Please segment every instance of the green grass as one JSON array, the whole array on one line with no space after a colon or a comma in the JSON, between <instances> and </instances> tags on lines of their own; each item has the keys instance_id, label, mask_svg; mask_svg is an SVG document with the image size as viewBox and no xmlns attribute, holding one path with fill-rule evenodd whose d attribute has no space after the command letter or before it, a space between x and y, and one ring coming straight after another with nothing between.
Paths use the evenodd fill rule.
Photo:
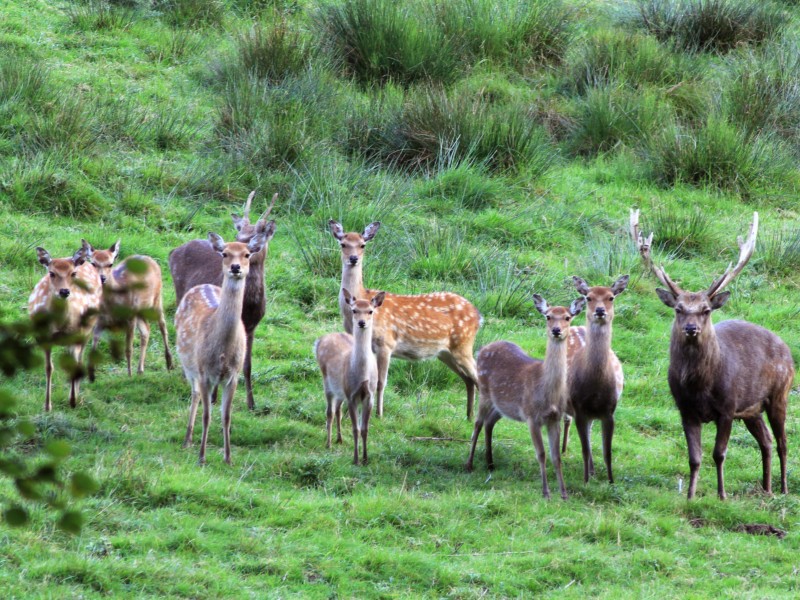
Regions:
<instances>
[{"instance_id":1,"label":"green grass","mask_svg":"<svg viewBox=\"0 0 800 600\"><path fill-rule=\"evenodd\" d=\"M54 376L54 413L43 416L44 368L1 382L36 426L38 435L12 451L30 457L50 439L67 439L73 448L65 472L86 471L100 483L99 493L78 503L87 521L80 536L66 536L40 508L25 530L0 526L0 588L8 598L386 597L788 597L797 595L799 389L789 396L789 495L768 498L759 492L760 455L744 425L735 423L726 463L727 503L716 500L712 449L715 428L705 427L698 499L685 500L688 453L666 380L671 313L659 300L626 235L629 207L641 207L643 231L656 230L654 259L687 289L703 289L732 261L753 209L761 214L761 230L754 260L731 286L733 297L714 319L743 318L778 332L800 360L797 173L792 148L792 38L719 56L668 51L645 32L629 43L604 29L615 19L601 2L564 2L574 46L547 58L511 24L491 20L518 5L465 1L495 34L492 47L432 46L421 29L369 30L381 53L362 70L319 36L320 15L378 2L113 2L103 6L131 17L118 27L78 26L73 15L85 3L15 0L5 5L0 36L0 320L25 319L27 296L44 272L34 257L37 245L60 257L74 252L82 237L103 248L122 238L122 255L148 254L164 269L164 296L172 340L175 297L166 265L170 249L213 230L228 238L234 233L230 216L257 187L253 217L279 192L266 272L268 311L256 334L253 370L257 411L249 413L238 389L232 425L233 467L222 463L219 409L213 412L207 467L197 468L197 449L182 450L190 390L180 370L166 372L159 335L152 336L145 375L128 379L122 362L106 361L75 411L68 408L65 376ZM543 322L529 296L541 292L551 304L568 304L575 296L571 275L602 286L630 272L630 287L617 299L613 346L625 367L625 382L614 443L615 486L598 477L583 485L579 444L573 438L564 465L569 501L543 501L530 436L522 424L503 419L495 430L495 472L485 470L482 436L474 473L464 472L472 427L464 418L464 383L438 362L391 364L385 418L371 421L369 466L352 467L348 421L343 446L325 449L325 401L311 346L316 337L342 328L335 299L340 281L340 254L326 224L333 217L351 232L379 219L382 228L366 248L365 276L368 286L401 294L451 290L471 300L485 317L475 348L507 338L539 358L544 354ZM626 127L577 153L574 132L585 103L602 94ZM754 522L785 529L786 539L747 535L736 528ZM596 49L591 75L578 85L577 63L586 46ZM739 99L764 97L762 115L730 109ZM16 498L10 482L2 480L0 503ZM746 79L762 52L771 59ZM594 431L595 461L601 465L599 433ZM456 66L436 75L440 58ZM422 10L399 16L424 21Z\"/></svg>"}]
</instances>

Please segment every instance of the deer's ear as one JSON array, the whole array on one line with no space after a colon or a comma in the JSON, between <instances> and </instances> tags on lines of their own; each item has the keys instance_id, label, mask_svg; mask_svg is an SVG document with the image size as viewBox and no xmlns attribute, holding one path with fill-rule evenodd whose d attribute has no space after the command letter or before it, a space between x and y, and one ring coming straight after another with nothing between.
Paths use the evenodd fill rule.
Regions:
<instances>
[{"instance_id":1,"label":"deer's ear","mask_svg":"<svg viewBox=\"0 0 800 600\"><path fill-rule=\"evenodd\" d=\"M337 240L341 241L344 237L345 233L341 224L337 221L330 219L329 222L329 226L332 234Z\"/></svg>"},{"instance_id":2,"label":"deer's ear","mask_svg":"<svg viewBox=\"0 0 800 600\"><path fill-rule=\"evenodd\" d=\"M88 253L88 248L85 246L83 246L75 252L72 257L72 261L76 267L81 265L86 261L89 256Z\"/></svg>"},{"instance_id":3,"label":"deer's ear","mask_svg":"<svg viewBox=\"0 0 800 600\"><path fill-rule=\"evenodd\" d=\"M51 261L51 258L48 252L44 248L40 247L36 247L37 256L38 258L38 262L44 266L44 267L48 267Z\"/></svg>"},{"instance_id":4,"label":"deer's ear","mask_svg":"<svg viewBox=\"0 0 800 600\"><path fill-rule=\"evenodd\" d=\"M113 258L113 260L116 260L120 251L121 241L119 238L109 249L109 250L112 254Z\"/></svg>"},{"instance_id":5,"label":"deer's ear","mask_svg":"<svg viewBox=\"0 0 800 600\"><path fill-rule=\"evenodd\" d=\"M342 293L344 297L346 304L351 305L354 299L350 293L346 288L342 288Z\"/></svg>"},{"instance_id":6,"label":"deer's ear","mask_svg":"<svg viewBox=\"0 0 800 600\"><path fill-rule=\"evenodd\" d=\"M546 315L547 311L549 308L548 304L542 296L537 294L533 295L534 304L536 308L541 314Z\"/></svg>"},{"instance_id":7,"label":"deer's ear","mask_svg":"<svg viewBox=\"0 0 800 600\"><path fill-rule=\"evenodd\" d=\"M731 291L724 291L713 296L710 300L712 310L716 310L722 307L729 299L731 295Z\"/></svg>"},{"instance_id":8,"label":"deer's ear","mask_svg":"<svg viewBox=\"0 0 800 600\"><path fill-rule=\"evenodd\" d=\"M656 292L659 297L663 303L667 306L674 309L677 303L677 298L672 292L662 288L656 288Z\"/></svg>"},{"instance_id":9,"label":"deer's ear","mask_svg":"<svg viewBox=\"0 0 800 600\"><path fill-rule=\"evenodd\" d=\"M224 250L225 244L222 238L217 234L209 231L208 236L208 240L211 244L214 250L221 254Z\"/></svg>"},{"instance_id":10,"label":"deer's ear","mask_svg":"<svg viewBox=\"0 0 800 600\"><path fill-rule=\"evenodd\" d=\"M579 293L585 296L589 294L589 287L587 283L581 278L576 276L572 276L573 283Z\"/></svg>"},{"instance_id":11,"label":"deer's ear","mask_svg":"<svg viewBox=\"0 0 800 600\"><path fill-rule=\"evenodd\" d=\"M234 227L236 228L237 232L242 230L243 227L248 224L248 219L240 216L234 213L231 213L231 217L233 221Z\"/></svg>"},{"instance_id":12,"label":"deer's ear","mask_svg":"<svg viewBox=\"0 0 800 600\"><path fill-rule=\"evenodd\" d=\"M385 298L385 291L381 291L373 297L371 301L372 305L376 308L380 307L383 303Z\"/></svg>"},{"instance_id":13,"label":"deer's ear","mask_svg":"<svg viewBox=\"0 0 800 600\"><path fill-rule=\"evenodd\" d=\"M257 228L257 232L265 234L265 243L270 241L273 237L276 229L276 223L273 219L267 222L265 221L258 221L256 226Z\"/></svg>"},{"instance_id":14,"label":"deer's ear","mask_svg":"<svg viewBox=\"0 0 800 600\"><path fill-rule=\"evenodd\" d=\"M254 236L248 243L248 250L253 254L260 252L265 246L268 240L267 239L266 234L262 232Z\"/></svg>"},{"instance_id":15,"label":"deer's ear","mask_svg":"<svg viewBox=\"0 0 800 600\"><path fill-rule=\"evenodd\" d=\"M86 249L87 255L91 257L94 251L93 247L89 242L82 238L81 240L82 248Z\"/></svg>"},{"instance_id":16,"label":"deer's ear","mask_svg":"<svg viewBox=\"0 0 800 600\"><path fill-rule=\"evenodd\" d=\"M623 275L615 281L611 288L612 292L616 296L625 291L629 281L629 275Z\"/></svg>"},{"instance_id":17,"label":"deer's ear","mask_svg":"<svg viewBox=\"0 0 800 600\"><path fill-rule=\"evenodd\" d=\"M579 314L583 309L585 307L586 301L585 297L581 296L572 302L569 308L570 313L573 317Z\"/></svg>"},{"instance_id":18,"label":"deer's ear","mask_svg":"<svg viewBox=\"0 0 800 600\"><path fill-rule=\"evenodd\" d=\"M369 241L374 238L381 225L380 221L375 221L377 222L370 223L365 229L362 235L364 241Z\"/></svg>"}]
</instances>

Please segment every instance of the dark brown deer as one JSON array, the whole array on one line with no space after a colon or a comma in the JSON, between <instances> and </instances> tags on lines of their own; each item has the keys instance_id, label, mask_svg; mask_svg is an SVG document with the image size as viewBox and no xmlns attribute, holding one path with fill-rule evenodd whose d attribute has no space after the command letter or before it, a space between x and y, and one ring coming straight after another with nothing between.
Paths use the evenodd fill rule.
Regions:
<instances>
[{"instance_id":1,"label":"dark brown deer","mask_svg":"<svg viewBox=\"0 0 800 600\"><path fill-rule=\"evenodd\" d=\"M585 281L578 277L573 277L574 286L587 302L587 326L571 327L568 348L568 376L569 400L566 413L574 418L581 444L584 467L584 482L588 482L589 476L594 474L594 466L591 452L590 437L592 420L600 420L602 424L602 446L609 482L614 483L612 468L612 440L615 426L614 413L623 389L624 378L621 363L611 348L612 324L614 317L614 299L626 289L630 277L624 274L610 287L599 286L589 287ZM569 433L570 419L566 416L562 452L566 452Z\"/></svg>"},{"instance_id":2,"label":"dark brown deer","mask_svg":"<svg viewBox=\"0 0 800 600\"><path fill-rule=\"evenodd\" d=\"M468 300L449 291L416 295L401 295L386 293L382 307L375 317L373 337L373 349L376 355L378 368L377 415L383 415L383 400L390 361L393 356L407 360L422 360L435 357L439 359L465 382L467 390L467 415L471 421L476 387L478 382L473 351L475 338L482 321L480 313ZM340 242L342 266L342 289L347 289L357 298L373 297L378 291L363 288L363 257L366 243L374 237L380 226L380 222L374 222L367 226L362 234L355 232L346 233L338 222L331 220L329 224L332 234ZM345 330L352 334L352 310L340 291L339 304Z\"/></svg>"},{"instance_id":3,"label":"dark brown deer","mask_svg":"<svg viewBox=\"0 0 800 600\"><path fill-rule=\"evenodd\" d=\"M237 232L236 241L246 244L257 235L264 234L266 240L262 249L249 258L250 267L246 282L241 315L246 335L246 349L243 370L247 393L247 405L250 410L256 409L252 389L251 371L254 331L264 316L266 309L264 278L265 259L268 251L268 244L275 232L275 220L266 220L271 211L277 198L277 192L273 197L267 212L252 225L249 219L250 206L256 192L252 191L248 198L242 216L231 214ZM206 283L222 287L223 279L221 257L208 240L192 240L175 249L170 253L168 261L176 293L176 303L180 303L186 292L194 286Z\"/></svg>"},{"instance_id":4,"label":"dark brown deer","mask_svg":"<svg viewBox=\"0 0 800 600\"><path fill-rule=\"evenodd\" d=\"M731 293L722 291L741 271L754 252L758 225L758 213L754 214L748 237L744 242L739 238L740 254L736 267L730 267L706 291L686 292L673 282L662 267L653 270L667 289L656 289L660 300L675 311L670 347L669 386L680 413L689 453L690 479L688 490L689 500L695 495L701 461L701 430L704 423L715 422L717 429L713 456L716 466L719 499L725 499L723 468L733 419L741 419L758 443L762 454L763 486L766 493L771 493L771 454L772 440L761 415L766 413L776 440L781 470L781 493L788 493L786 456L787 450L785 423L788 396L794 378L794 365L789 348L777 335L759 326L741 320L728 320L713 326L710 313L724 306Z\"/></svg>"},{"instance_id":5,"label":"dark brown deer","mask_svg":"<svg viewBox=\"0 0 800 600\"><path fill-rule=\"evenodd\" d=\"M493 427L502 416L527 423L535 448L540 469L543 497L550 498L545 466L546 457L541 431L544 425L547 429L550 455L557 475L561 497L566 500L567 493L562 474L560 451L560 426L568 400L567 373L567 351L571 319L583 310L586 300L582 297L573 301L570 307L549 307L541 296L534 295L535 307L546 318L548 339L544 361L529 357L518 345L505 341L492 342L480 350L477 360L480 390L478 411L471 440L471 449L465 469L472 471L477 439L485 423L486 458L488 468L493 470L492 439Z\"/></svg>"}]
</instances>

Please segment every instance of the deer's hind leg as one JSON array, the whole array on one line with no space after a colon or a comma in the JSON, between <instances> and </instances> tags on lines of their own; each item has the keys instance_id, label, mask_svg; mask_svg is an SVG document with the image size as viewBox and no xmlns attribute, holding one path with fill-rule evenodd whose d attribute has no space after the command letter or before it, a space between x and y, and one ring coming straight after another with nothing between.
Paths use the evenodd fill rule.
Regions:
<instances>
[{"instance_id":1,"label":"deer's hind leg","mask_svg":"<svg viewBox=\"0 0 800 600\"><path fill-rule=\"evenodd\" d=\"M781 493L785 494L788 493L787 473L787 441L785 428L786 408L786 398L791 387L791 381L790 381L784 394L777 401L773 400L767 410L767 416L775 439L780 464L781 478Z\"/></svg>"},{"instance_id":2,"label":"deer's hind leg","mask_svg":"<svg viewBox=\"0 0 800 600\"><path fill-rule=\"evenodd\" d=\"M763 488L767 494L771 494L771 464L772 438L764 422L761 414L751 418L743 419L748 430L756 440L760 448L762 459L762 481Z\"/></svg>"},{"instance_id":3,"label":"deer's hind leg","mask_svg":"<svg viewBox=\"0 0 800 600\"><path fill-rule=\"evenodd\" d=\"M476 391L478 388L478 379L476 365L470 349L470 352L443 352L437 356L443 363L460 377L465 382L467 393L467 418L471 421L473 417L473 410Z\"/></svg>"}]
</instances>

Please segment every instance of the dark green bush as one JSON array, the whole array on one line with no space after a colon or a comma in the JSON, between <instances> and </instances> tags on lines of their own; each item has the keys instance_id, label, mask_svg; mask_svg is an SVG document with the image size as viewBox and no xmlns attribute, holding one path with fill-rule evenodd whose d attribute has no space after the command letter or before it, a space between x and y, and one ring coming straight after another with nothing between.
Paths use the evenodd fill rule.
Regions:
<instances>
[{"instance_id":1,"label":"dark green bush","mask_svg":"<svg viewBox=\"0 0 800 600\"><path fill-rule=\"evenodd\" d=\"M217 26L222 24L225 13L225 6L222 0L153 0L153 8L160 13L166 23L173 26L196 28L206 26Z\"/></svg>"},{"instance_id":2,"label":"dark green bush","mask_svg":"<svg viewBox=\"0 0 800 600\"><path fill-rule=\"evenodd\" d=\"M67 6L67 13L74 26L81 30L111 30L124 29L130 26L137 16L137 3L133 0L74 0Z\"/></svg>"},{"instance_id":3,"label":"dark green bush","mask_svg":"<svg viewBox=\"0 0 800 600\"><path fill-rule=\"evenodd\" d=\"M495 0L466 0L440 1L436 5L436 14L445 34L470 62L487 59L521 68L532 62L557 61L562 58L572 36L572 11L565 6L561 0L547 0L499 2Z\"/></svg>"},{"instance_id":4,"label":"dark green bush","mask_svg":"<svg viewBox=\"0 0 800 600\"><path fill-rule=\"evenodd\" d=\"M755 0L639 0L636 22L663 42L670 42L678 49L690 52L727 52L743 44L758 44L773 37L786 27L788 16L772 3Z\"/></svg>"},{"instance_id":5,"label":"dark green bush","mask_svg":"<svg viewBox=\"0 0 800 600\"><path fill-rule=\"evenodd\" d=\"M428 6L419 2L399 3L389 0L345 0L340 3L327 3L320 6L315 17L318 34L327 43L332 54L345 72L363 84L395 82L405 85L418 81L448 82L455 78L459 71L458 59L449 41L430 14Z\"/></svg>"}]
</instances>

